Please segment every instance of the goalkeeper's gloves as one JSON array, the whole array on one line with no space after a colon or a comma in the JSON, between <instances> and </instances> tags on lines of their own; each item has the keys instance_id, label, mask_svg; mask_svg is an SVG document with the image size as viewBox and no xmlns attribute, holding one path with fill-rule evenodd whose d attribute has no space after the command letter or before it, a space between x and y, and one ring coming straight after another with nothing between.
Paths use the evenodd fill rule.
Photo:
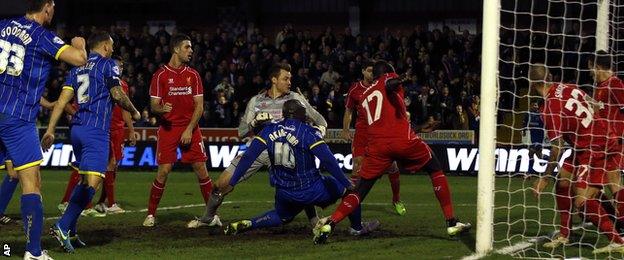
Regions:
<instances>
[{"instance_id":1,"label":"goalkeeper's gloves","mask_svg":"<svg viewBox=\"0 0 624 260\"><path fill-rule=\"evenodd\" d=\"M326 127L321 125L313 125L313 126L321 135L322 136L324 137L326 133Z\"/></svg>"},{"instance_id":2,"label":"goalkeeper's gloves","mask_svg":"<svg viewBox=\"0 0 624 260\"><path fill-rule=\"evenodd\" d=\"M272 122L273 118L271 114L266 112L258 112L250 123L250 125L254 132L257 133L262 130L261 128L267 123Z\"/></svg>"}]
</instances>

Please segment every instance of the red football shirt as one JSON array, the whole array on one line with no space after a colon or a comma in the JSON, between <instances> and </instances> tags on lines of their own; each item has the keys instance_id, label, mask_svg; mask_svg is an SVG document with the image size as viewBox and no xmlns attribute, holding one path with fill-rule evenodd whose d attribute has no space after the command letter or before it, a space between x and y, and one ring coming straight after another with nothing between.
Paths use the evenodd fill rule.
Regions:
<instances>
[{"instance_id":1,"label":"red football shirt","mask_svg":"<svg viewBox=\"0 0 624 260\"><path fill-rule=\"evenodd\" d=\"M345 105L347 109L352 110L356 110L357 114L355 126L356 130L364 130L367 126L366 112L362 104L363 98L363 94L368 88L363 81L360 81L355 83L351 86L347 96Z\"/></svg>"},{"instance_id":2,"label":"red football shirt","mask_svg":"<svg viewBox=\"0 0 624 260\"><path fill-rule=\"evenodd\" d=\"M587 94L573 85L568 85L556 83L551 88L546 96L543 111L543 117L547 135L551 141L562 136L565 141L576 149L590 149L596 151L604 151L608 142L608 138L615 140L614 135L609 129L606 122L598 113L594 113L592 106L586 100Z\"/></svg>"},{"instance_id":3,"label":"red football shirt","mask_svg":"<svg viewBox=\"0 0 624 260\"><path fill-rule=\"evenodd\" d=\"M163 115L162 120L162 125L181 126L187 126L190 122L194 109L194 96L203 96L203 87L202 82L197 72L193 69L187 66L183 66L177 69L164 65L155 72L152 78L150 89L150 97L161 98L161 104L172 103L172 111Z\"/></svg>"},{"instance_id":4,"label":"red football shirt","mask_svg":"<svg viewBox=\"0 0 624 260\"><path fill-rule=\"evenodd\" d=\"M624 132L624 113L620 112L620 109L624 108L624 82L616 76L612 76L599 84L594 94L594 99L599 102L600 106L599 112L602 117L608 119L609 126L615 131L617 136L622 136Z\"/></svg>"},{"instance_id":5,"label":"red football shirt","mask_svg":"<svg viewBox=\"0 0 624 260\"><path fill-rule=\"evenodd\" d=\"M411 127L407 117L406 108L404 102L404 92L401 85L395 92L388 92L386 89L386 80L398 77L397 73L390 73L382 76L363 92L363 97L361 102L368 127L367 132L369 138L377 138L414 139L416 136Z\"/></svg>"},{"instance_id":6,"label":"red football shirt","mask_svg":"<svg viewBox=\"0 0 624 260\"><path fill-rule=\"evenodd\" d=\"M123 129L124 129L125 123L123 119L122 112L123 109L118 105L116 103L113 107L111 120L110 129L112 131ZM129 88L126 82L122 80L121 81L121 86L124 92L124 93L128 94L128 88Z\"/></svg>"}]
</instances>

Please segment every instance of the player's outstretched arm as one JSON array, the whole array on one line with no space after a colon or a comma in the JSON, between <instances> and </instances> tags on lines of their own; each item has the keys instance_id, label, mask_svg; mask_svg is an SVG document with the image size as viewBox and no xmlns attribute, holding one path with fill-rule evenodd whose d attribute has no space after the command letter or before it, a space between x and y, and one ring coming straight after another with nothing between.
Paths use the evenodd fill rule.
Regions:
<instances>
[{"instance_id":1,"label":"player's outstretched arm","mask_svg":"<svg viewBox=\"0 0 624 260\"><path fill-rule=\"evenodd\" d=\"M54 134L57 123L61 116L63 112L65 105L73 98L74 94L74 90L68 87L64 87L58 100L52 112L48 126L46 132L42 138L41 144L43 149L47 151L50 148L54 141Z\"/></svg>"},{"instance_id":2,"label":"player's outstretched arm","mask_svg":"<svg viewBox=\"0 0 624 260\"><path fill-rule=\"evenodd\" d=\"M299 94L295 94L295 98L301 102L306 108L306 114L312 121L316 126L320 126L325 129L326 127L327 129L327 122L323 116L309 104L309 102L303 96Z\"/></svg>"},{"instance_id":3,"label":"player's outstretched arm","mask_svg":"<svg viewBox=\"0 0 624 260\"><path fill-rule=\"evenodd\" d=\"M350 180L349 180L341 169L336 160L336 159L326 143L323 142L315 146L311 148L312 153L321 161L321 165L323 165L336 180L337 180L346 188L351 189L353 185Z\"/></svg>"},{"instance_id":4,"label":"player's outstretched arm","mask_svg":"<svg viewBox=\"0 0 624 260\"><path fill-rule=\"evenodd\" d=\"M58 58L63 61L68 63L74 66L81 66L87 63L87 59L86 42L84 38L80 37L74 37L71 42L71 46L69 46L61 52Z\"/></svg>"},{"instance_id":5,"label":"player's outstretched arm","mask_svg":"<svg viewBox=\"0 0 624 260\"><path fill-rule=\"evenodd\" d=\"M391 92L395 92L401 85L402 84L407 82L412 79L411 78L411 69L410 69L405 73L396 78L388 79L386 82L386 89Z\"/></svg>"},{"instance_id":6,"label":"player's outstretched arm","mask_svg":"<svg viewBox=\"0 0 624 260\"><path fill-rule=\"evenodd\" d=\"M115 86L110 89L111 96L114 101L118 104L125 110L131 113L133 119L137 121L140 120L141 116L137 109L134 106L127 95L124 92L121 86Z\"/></svg>"},{"instance_id":7,"label":"player's outstretched arm","mask_svg":"<svg viewBox=\"0 0 624 260\"><path fill-rule=\"evenodd\" d=\"M542 176L535 182L534 187L534 195L538 197L542 190L547 187L549 183L551 178L554 178L554 171L558 166L558 161L564 142L562 137L559 137L551 141L551 144L549 161L546 169Z\"/></svg>"},{"instance_id":8,"label":"player's outstretched arm","mask_svg":"<svg viewBox=\"0 0 624 260\"><path fill-rule=\"evenodd\" d=\"M251 166L256 159L266 148L266 141L260 137L256 136L253 140L248 148L243 155L230 180L229 185L230 187L234 187L244 175Z\"/></svg>"}]
</instances>

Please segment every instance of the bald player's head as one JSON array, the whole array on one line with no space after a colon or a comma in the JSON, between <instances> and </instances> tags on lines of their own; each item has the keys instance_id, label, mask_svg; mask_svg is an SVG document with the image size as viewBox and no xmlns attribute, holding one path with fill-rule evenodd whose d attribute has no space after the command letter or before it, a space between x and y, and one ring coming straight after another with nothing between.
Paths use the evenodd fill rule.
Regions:
<instances>
[{"instance_id":1,"label":"bald player's head","mask_svg":"<svg viewBox=\"0 0 624 260\"><path fill-rule=\"evenodd\" d=\"M535 64L532 64L529 68L529 75L528 75L530 83L531 88L537 90L541 95L542 93L543 95L542 90L545 85L545 83L551 80L551 76L549 71L547 67L543 64L539 63Z\"/></svg>"},{"instance_id":2,"label":"bald player's head","mask_svg":"<svg viewBox=\"0 0 624 260\"><path fill-rule=\"evenodd\" d=\"M550 74L548 69L544 64L538 63L539 64L534 64L530 66L529 71L529 80L533 83L543 83L548 80L549 74Z\"/></svg>"}]
</instances>

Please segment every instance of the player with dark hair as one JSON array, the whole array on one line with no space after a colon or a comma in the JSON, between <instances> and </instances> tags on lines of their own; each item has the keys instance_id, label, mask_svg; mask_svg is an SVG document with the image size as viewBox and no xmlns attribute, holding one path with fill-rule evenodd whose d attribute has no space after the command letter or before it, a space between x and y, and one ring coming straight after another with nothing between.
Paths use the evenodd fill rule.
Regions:
<instances>
[{"instance_id":1,"label":"player with dark hair","mask_svg":"<svg viewBox=\"0 0 624 260\"><path fill-rule=\"evenodd\" d=\"M90 54L86 65L72 68L68 75L60 96L52 113L48 127L41 141L42 147L47 150L53 144L56 125L66 105L75 96L79 107L77 112L72 119L71 137L72 145L76 160L73 165L79 169L82 179L73 192L66 211L61 217L51 228L51 233L59 242L66 252L73 252L74 248L70 240L71 237L77 236L76 227L78 219L81 213L92 199L104 178L107 167L107 161L102 159L102 155L109 155L109 135L113 101L131 113L134 120L140 120L140 114L123 91L120 80L119 69L115 61L110 58L113 52L113 40L107 32L97 32L89 38Z\"/></svg>"},{"instance_id":2,"label":"player with dark hair","mask_svg":"<svg viewBox=\"0 0 624 260\"><path fill-rule=\"evenodd\" d=\"M373 84L373 61L367 61L362 68L363 79L353 84L348 93L346 99L346 107L343 119L343 129L342 133L343 139L352 141L352 150L354 163L352 173L352 180L356 181L359 177L358 175L368 142L367 127L367 120L365 108L363 104L366 104L364 98L363 93ZM396 162L393 162L390 168L386 171L391 185L392 193L392 203L397 214L402 215L406 215L406 207L400 200L400 173ZM354 110L357 111L357 117L355 125L355 132L352 137L349 130Z\"/></svg>"},{"instance_id":3,"label":"player with dark hair","mask_svg":"<svg viewBox=\"0 0 624 260\"><path fill-rule=\"evenodd\" d=\"M574 198L574 206L582 212L585 219L593 223L603 233L612 241L609 245L593 250L595 254L600 253L617 252L624 253L624 240L618 233L607 211L601 204L599 199L600 189L604 186L617 186L619 192L622 188L620 183L609 183L608 172L620 170L622 161L621 148L618 138L599 114L595 114L588 95L575 86L550 82L551 76L547 67L542 64L534 64L529 69L529 78L532 90L540 94L545 100L544 107L542 111L546 132L551 144L549 161L543 176L535 183L535 191L538 195L548 184L558 164L560 153L565 141L574 148L571 162L575 168ZM616 199L619 208L624 205L618 195ZM618 218L624 215L624 211L618 209ZM572 201L572 194L568 194L569 200ZM572 175L565 178L572 179ZM571 170L567 169L564 173Z\"/></svg>"},{"instance_id":4,"label":"player with dark hair","mask_svg":"<svg viewBox=\"0 0 624 260\"><path fill-rule=\"evenodd\" d=\"M266 150L272 164L269 170L271 186L276 187L275 208L258 217L243 220L229 224L225 229L225 234L235 234L254 229L268 227L274 227L289 223L306 207L313 206L326 207L336 202L345 193L346 189L353 189L352 185L340 168L328 146L323 140L321 134L314 128L307 124L306 107L296 99L290 99L283 104L283 120L266 125L254 138L249 147L240 160L228 185L234 187L258 157ZM315 156L319 158L322 164L332 176L323 176L316 167Z\"/></svg>"},{"instance_id":5,"label":"player with dark hair","mask_svg":"<svg viewBox=\"0 0 624 260\"><path fill-rule=\"evenodd\" d=\"M161 124L158 131L157 154L158 171L150 191L147 215L142 225L148 227L153 227L156 222L155 216L158 205L163 194L168 175L171 171L174 163L178 162L177 151L179 147L181 151L181 163L190 163L198 179L201 193L206 204L208 203L212 189L212 183L205 164L207 157L198 123L204 111L203 87L202 80L198 73L187 65L191 59L193 52L192 46L189 36L178 34L171 38L172 55L168 64L162 66L153 75L150 87L150 104L152 112L161 118Z\"/></svg>"},{"instance_id":6,"label":"player with dark hair","mask_svg":"<svg viewBox=\"0 0 624 260\"><path fill-rule=\"evenodd\" d=\"M451 237L470 229L472 225L462 223L455 217L451 200L451 195L447 180L435 155L424 141L413 131L407 118L402 83L409 79L409 74L400 76L395 73L394 69L388 62L381 60L374 63L373 70L374 83L363 93L366 102L364 106L367 117L369 142L360 173L360 180L357 185L356 191L345 196L336 210L332 215L321 220L314 229L314 243L325 243L336 224L352 213L368 194L376 181L395 160L407 170L415 172L421 169L428 173L432 181L433 189L443 211L447 224L447 232Z\"/></svg>"},{"instance_id":7,"label":"player with dark hair","mask_svg":"<svg viewBox=\"0 0 624 260\"><path fill-rule=\"evenodd\" d=\"M0 59L0 147L12 160L22 188L21 206L22 218L27 239L24 257L31 259L51 259L47 254L41 250L41 238L43 222L43 212L39 166L42 161L41 147L35 123L39 109L39 102L45 87L54 59L61 60L76 66L85 64L87 57L84 39L79 37L73 38L71 47L52 32L43 27L51 24L54 14L54 0L27 0L27 10L25 16L10 19L0 20L0 40L1 52Z\"/></svg>"}]
</instances>

